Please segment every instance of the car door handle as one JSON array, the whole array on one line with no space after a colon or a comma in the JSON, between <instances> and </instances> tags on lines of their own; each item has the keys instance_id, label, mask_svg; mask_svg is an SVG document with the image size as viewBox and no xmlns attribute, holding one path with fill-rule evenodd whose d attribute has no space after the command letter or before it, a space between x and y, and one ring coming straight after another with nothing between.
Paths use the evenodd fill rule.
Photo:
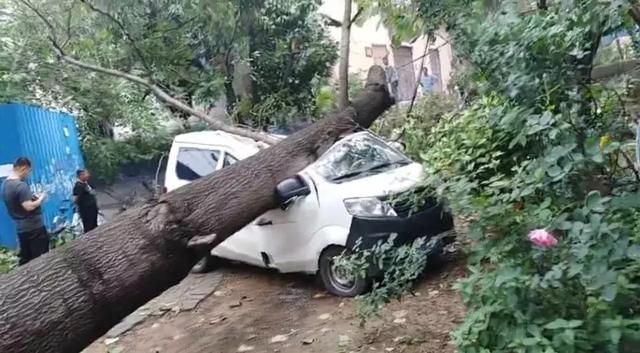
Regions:
<instances>
[{"instance_id":1,"label":"car door handle","mask_svg":"<svg viewBox=\"0 0 640 353\"><path fill-rule=\"evenodd\" d=\"M258 226L262 226L273 225L273 222L270 220L265 219L261 219L256 222L257 227Z\"/></svg>"}]
</instances>

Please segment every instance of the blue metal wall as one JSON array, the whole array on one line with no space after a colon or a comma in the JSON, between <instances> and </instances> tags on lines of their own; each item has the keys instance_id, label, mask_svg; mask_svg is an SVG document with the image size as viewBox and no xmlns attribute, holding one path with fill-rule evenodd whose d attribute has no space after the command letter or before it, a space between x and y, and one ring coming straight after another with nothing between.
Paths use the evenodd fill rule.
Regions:
<instances>
[{"instance_id":1,"label":"blue metal wall","mask_svg":"<svg viewBox=\"0 0 640 353\"><path fill-rule=\"evenodd\" d=\"M67 114L48 111L37 107L14 104L0 105L0 165L12 164L17 157L22 156L29 158L33 164L33 173L28 181L33 190L37 192L46 191L49 197L43 206L43 213L47 227L51 228L54 217L60 214L61 207L70 205L72 190L76 178L75 172L84 166L75 119ZM17 245L15 228L3 204L0 207L0 246L15 249ZM70 220L73 212L69 208L64 215Z\"/></svg>"}]
</instances>

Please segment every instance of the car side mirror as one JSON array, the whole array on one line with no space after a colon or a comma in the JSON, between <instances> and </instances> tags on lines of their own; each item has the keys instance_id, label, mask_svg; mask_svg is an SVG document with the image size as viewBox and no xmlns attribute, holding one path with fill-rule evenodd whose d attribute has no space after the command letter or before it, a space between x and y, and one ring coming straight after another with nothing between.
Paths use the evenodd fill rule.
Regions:
<instances>
[{"instance_id":1,"label":"car side mirror","mask_svg":"<svg viewBox=\"0 0 640 353\"><path fill-rule=\"evenodd\" d=\"M276 187L275 193L278 202L280 206L283 210L287 208L290 203L297 198L306 196L310 194L310 189L308 185L303 178L298 175L288 178L280 182Z\"/></svg>"}]
</instances>

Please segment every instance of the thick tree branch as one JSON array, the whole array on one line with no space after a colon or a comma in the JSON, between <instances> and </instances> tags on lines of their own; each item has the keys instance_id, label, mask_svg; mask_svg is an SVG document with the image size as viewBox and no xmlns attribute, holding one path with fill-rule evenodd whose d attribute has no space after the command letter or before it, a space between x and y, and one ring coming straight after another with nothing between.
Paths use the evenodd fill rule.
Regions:
<instances>
[{"instance_id":1,"label":"thick tree branch","mask_svg":"<svg viewBox=\"0 0 640 353\"><path fill-rule=\"evenodd\" d=\"M58 47L55 47L59 59L71 65L91 71L121 78L148 88L159 100L170 106L185 112L198 118L209 124L212 128L245 137L264 142L270 145L275 144L277 141L269 136L248 130L227 125L207 115L206 113L199 111L176 99L151 82L141 77L120 71L106 68L86 63L65 55Z\"/></svg>"}]
</instances>

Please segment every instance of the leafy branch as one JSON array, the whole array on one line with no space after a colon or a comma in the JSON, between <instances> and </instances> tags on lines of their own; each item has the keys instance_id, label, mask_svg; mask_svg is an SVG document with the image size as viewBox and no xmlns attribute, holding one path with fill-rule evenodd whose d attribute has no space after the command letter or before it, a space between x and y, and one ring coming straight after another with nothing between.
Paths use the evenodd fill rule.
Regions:
<instances>
[{"instance_id":1,"label":"leafy branch","mask_svg":"<svg viewBox=\"0 0 640 353\"><path fill-rule=\"evenodd\" d=\"M268 135L243 128L228 125L219 120L215 119L203 112L195 109L170 95L160 87L151 81L136 75L119 70L107 68L82 61L67 55L64 51L57 38L57 33L54 26L42 12L28 0L17 0L35 14L44 24L49 30L47 37L51 44L56 55L59 60L73 66L90 71L123 79L146 88L157 98L164 103L174 108L196 117L210 125L214 129L245 137L271 145L275 144L276 140Z\"/></svg>"},{"instance_id":2,"label":"leafy branch","mask_svg":"<svg viewBox=\"0 0 640 353\"><path fill-rule=\"evenodd\" d=\"M134 39L124 25L123 22L119 21L115 16L111 14L107 11L101 9L94 5L90 2L86 0L79 0L84 4L91 10L107 18L112 22L120 29L122 33L129 42L131 46L140 60L144 68L147 70L148 74L151 74L152 71L146 60L144 55Z\"/></svg>"}]
</instances>

